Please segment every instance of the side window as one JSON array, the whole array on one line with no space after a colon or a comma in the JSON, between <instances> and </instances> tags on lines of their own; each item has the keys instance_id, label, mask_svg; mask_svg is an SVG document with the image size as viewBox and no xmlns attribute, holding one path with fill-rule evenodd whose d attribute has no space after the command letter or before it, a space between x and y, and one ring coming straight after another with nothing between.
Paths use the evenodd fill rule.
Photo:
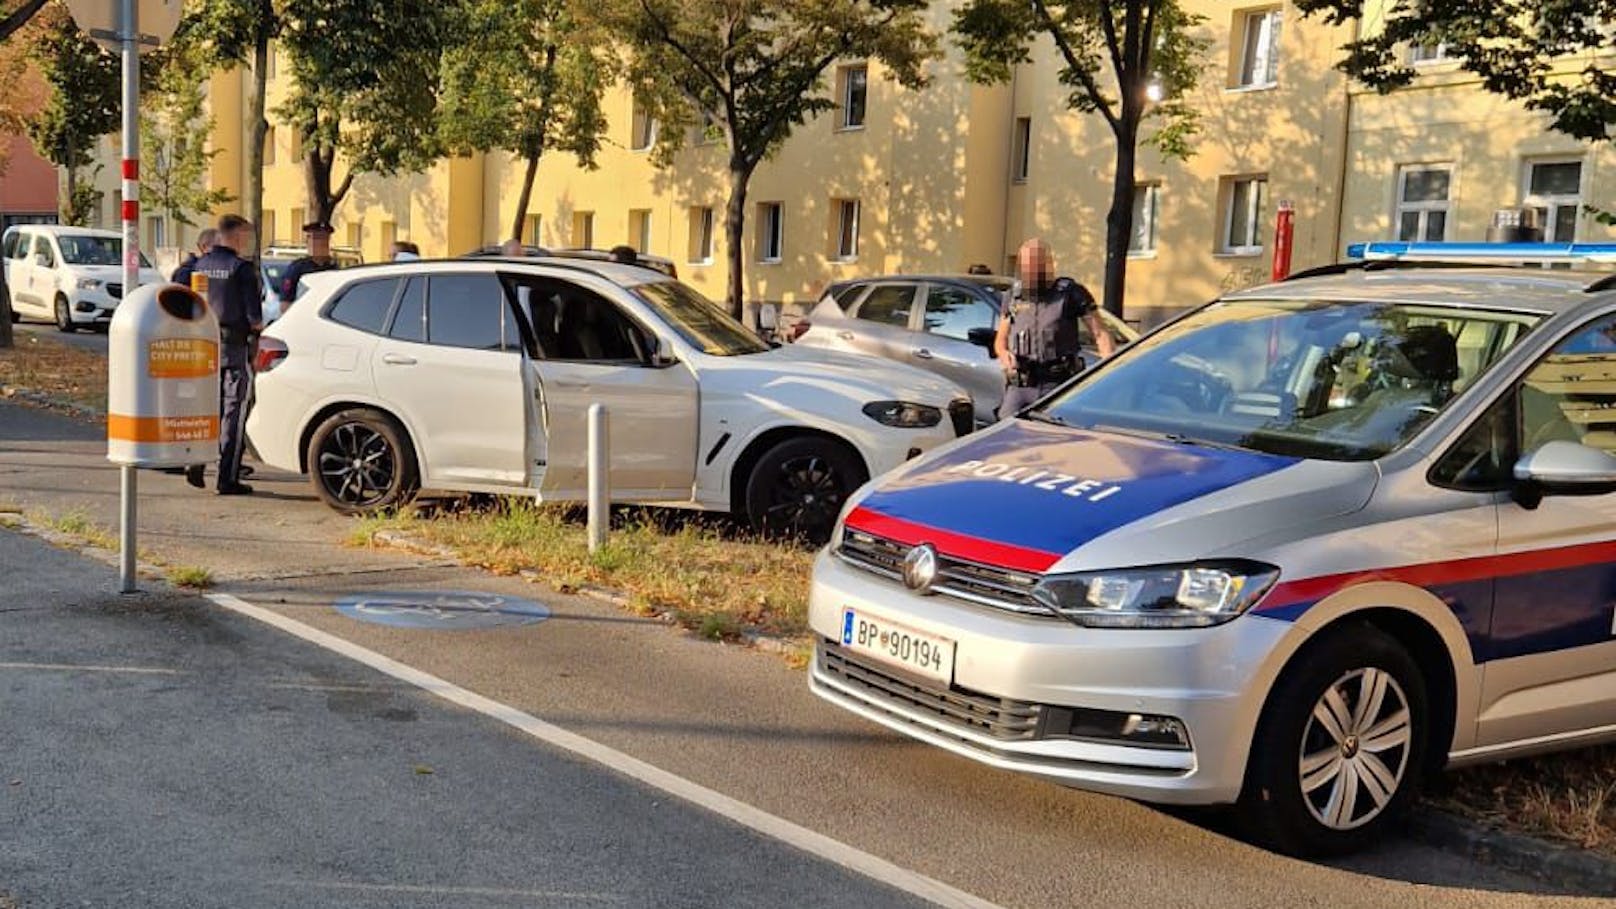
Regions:
<instances>
[{"instance_id":1,"label":"side window","mask_svg":"<svg viewBox=\"0 0 1616 909\"><path fill-rule=\"evenodd\" d=\"M858 307L855 317L863 320L901 327L907 327L912 306L918 289L916 285L894 284L884 284L874 288Z\"/></svg>"},{"instance_id":2,"label":"side window","mask_svg":"<svg viewBox=\"0 0 1616 909\"><path fill-rule=\"evenodd\" d=\"M832 295L839 307L845 311L854 303L865 288L865 285L857 284L849 284L832 291Z\"/></svg>"},{"instance_id":3,"label":"side window","mask_svg":"<svg viewBox=\"0 0 1616 909\"><path fill-rule=\"evenodd\" d=\"M1486 412L1433 467L1429 478L1437 485L1469 491L1491 491L1507 487L1511 479L1514 463L1517 459L1515 443L1515 395L1506 395Z\"/></svg>"},{"instance_id":4,"label":"side window","mask_svg":"<svg viewBox=\"0 0 1616 909\"><path fill-rule=\"evenodd\" d=\"M520 336L514 325L509 324L504 290L497 278L490 274L467 274L463 275L434 275L429 278L427 297L427 325L429 342L436 345L485 350L520 350Z\"/></svg>"},{"instance_id":5,"label":"side window","mask_svg":"<svg viewBox=\"0 0 1616 909\"><path fill-rule=\"evenodd\" d=\"M426 316L426 277L413 277L408 281L398 305L389 332L390 337L399 340L417 343L425 343L427 339Z\"/></svg>"},{"instance_id":6,"label":"side window","mask_svg":"<svg viewBox=\"0 0 1616 909\"><path fill-rule=\"evenodd\" d=\"M6 259L15 259L20 258L19 251L23 244L21 243L22 235L20 232L11 232L4 235L3 246L3 251L0 252Z\"/></svg>"},{"instance_id":7,"label":"side window","mask_svg":"<svg viewBox=\"0 0 1616 909\"><path fill-rule=\"evenodd\" d=\"M1520 451L1530 453L1550 441L1562 440L1578 442L1616 455L1616 375L1616 317L1604 317L1563 342L1527 374L1520 389Z\"/></svg>"},{"instance_id":8,"label":"side window","mask_svg":"<svg viewBox=\"0 0 1616 909\"><path fill-rule=\"evenodd\" d=\"M928 333L957 340L968 340L968 333L970 329L993 327L997 314L996 307L976 295L958 287L934 284L929 288L925 308L925 329Z\"/></svg>"},{"instance_id":9,"label":"side window","mask_svg":"<svg viewBox=\"0 0 1616 909\"><path fill-rule=\"evenodd\" d=\"M648 362L653 349L644 331L614 303L594 292L563 279L522 277L510 278L518 306L526 316L533 331L535 345L543 359L559 361L644 364Z\"/></svg>"},{"instance_id":10,"label":"side window","mask_svg":"<svg viewBox=\"0 0 1616 909\"><path fill-rule=\"evenodd\" d=\"M373 334L382 334L400 283L395 279L385 279L357 283L347 288L327 312L327 318L340 324Z\"/></svg>"},{"instance_id":11,"label":"side window","mask_svg":"<svg viewBox=\"0 0 1616 909\"><path fill-rule=\"evenodd\" d=\"M33 251L35 256L43 256L43 267L52 268L56 267L56 257L48 239L43 235L35 235Z\"/></svg>"}]
</instances>

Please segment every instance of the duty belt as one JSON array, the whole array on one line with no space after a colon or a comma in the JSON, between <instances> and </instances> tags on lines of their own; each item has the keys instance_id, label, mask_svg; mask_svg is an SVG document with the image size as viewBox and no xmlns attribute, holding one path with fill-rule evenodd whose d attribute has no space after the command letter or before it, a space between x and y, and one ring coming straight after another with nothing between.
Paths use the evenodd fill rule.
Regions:
<instances>
[{"instance_id":1,"label":"duty belt","mask_svg":"<svg viewBox=\"0 0 1616 909\"><path fill-rule=\"evenodd\" d=\"M1036 387L1064 382L1077 374L1079 370L1079 364L1071 360L1061 360L1044 362L1028 362L1018 366L1013 381L1015 385L1023 387Z\"/></svg>"}]
</instances>

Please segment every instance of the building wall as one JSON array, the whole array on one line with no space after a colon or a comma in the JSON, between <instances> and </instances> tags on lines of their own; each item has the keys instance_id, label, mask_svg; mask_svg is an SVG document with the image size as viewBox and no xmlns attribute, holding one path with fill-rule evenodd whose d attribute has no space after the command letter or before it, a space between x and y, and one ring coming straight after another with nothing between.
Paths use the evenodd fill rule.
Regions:
<instances>
[{"instance_id":1,"label":"building wall","mask_svg":"<svg viewBox=\"0 0 1616 909\"><path fill-rule=\"evenodd\" d=\"M8 221L24 218L55 218L58 212L58 181L55 167L38 154L27 136L0 134L0 143L4 143L5 170L0 175L0 217ZM36 70L27 69L15 84L7 86L6 91L13 93L12 103L19 112L32 112L44 104L46 87Z\"/></svg>"}]
</instances>

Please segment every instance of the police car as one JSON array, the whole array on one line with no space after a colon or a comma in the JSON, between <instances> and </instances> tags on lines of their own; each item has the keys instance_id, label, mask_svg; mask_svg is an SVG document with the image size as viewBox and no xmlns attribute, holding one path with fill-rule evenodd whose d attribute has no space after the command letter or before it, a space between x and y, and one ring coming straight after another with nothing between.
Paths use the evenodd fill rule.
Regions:
<instances>
[{"instance_id":1,"label":"police car","mask_svg":"<svg viewBox=\"0 0 1616 909\"><path fill-rule=\"evenodd\" d=\"M1426 260L1616 259L1616 246L1379 244L1355 247L1359 260L1224 297L1160 329L1013 419L913 461L856 494L814 568L809 618L817 640L810 685L819 696L887 727L980 762L1092 790L1170 804L1233 804L1251 836L1281 851L1307 855L1346 852L1370 842L1412 799L1421 779L1443 768L1616 740L1616 276L1522 267L1424 268Z\"/></svg>"}]
</instances>

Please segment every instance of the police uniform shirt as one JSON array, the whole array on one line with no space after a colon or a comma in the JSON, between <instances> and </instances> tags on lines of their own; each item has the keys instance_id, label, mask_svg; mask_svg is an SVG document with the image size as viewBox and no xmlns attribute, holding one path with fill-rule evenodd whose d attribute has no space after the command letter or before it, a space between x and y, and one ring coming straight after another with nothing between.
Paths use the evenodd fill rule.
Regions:
<instances>
[{"instance_id":1,"label":"police uniform shirt","mask_svg":"<svg viewBox=\"0 0 1616 909\"><path fill-rule=\"evenodd\" d=\"M1022 329L1030 330L1041 336L1046 334L1056 350L1044 352L1038 359L1046 361L1078 356L1081 345L1077 321L1098 310L1098 305L1094 297L1084 286L1070 278L1062 277L1030 295L1025 293L1011 302L1010 317L1012 333ZM1039 310L1045 307L1059 306L1058 314Z\"/></svg>"},{"instance_id":2,"label":"police uniform shirt","mask_svg":"<svg viewBox=\"0 0 1616 909\"><path fill-rule=\"evenodd\" d=\"M207 300L220 325L224 342L228 345L246 345L248 332L262 321L262 300L257 270L250 261L240 257L235 250L222 246L214 246L207 254L197 260L193 270L207 278Z\"/></svg>"},{"instance_id":3,"label":"police uniform shirt","mask_svg":"<svg viewBox=\"0 0 1616 909\"><path fill-rule=\"evenodd\" d=\"M338 266L334 258L328 258L323 264L309 255L293 261L287 268L282 277L279 295L284 305L295 302L299 283L303 277L309 274L336 269Z\"/></svg>"}]
</instances>

